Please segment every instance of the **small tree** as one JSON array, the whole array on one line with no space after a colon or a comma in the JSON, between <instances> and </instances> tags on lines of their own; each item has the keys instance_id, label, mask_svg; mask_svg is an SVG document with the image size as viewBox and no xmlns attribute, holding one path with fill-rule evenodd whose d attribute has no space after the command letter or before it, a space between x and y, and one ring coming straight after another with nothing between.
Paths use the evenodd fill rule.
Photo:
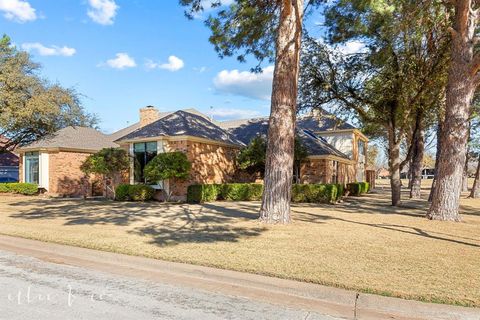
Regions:
<instances>
[{"instance_id":1,"label":"small tree","mask_svg":"<svg viewBox=\"0 0 480 320\"><path fill-rule=\"evenodd\" d=\"M176 179L185 180L190 176L191 164L188 160L186 154L179 152L168 152L166 153L160 153L145 166L144 175L147 180L158 182L170 179ZM166 201L169 201L172 193L170 190L164 190L166 197Z\"/></svg>"},{"instance_id":2,"label":"small tree","mask_svg":"<svg viewBox=\"0 0 480 320\"><path fill-rule=\"evenodd\" d=\"M266 152L267 147L265 139L259 136L251 140L247 146L241 150L237 158L237 161L239 168L251 174L259 174L264 179L265 168ZM298 137L296 136L294 146L294 174L297 181L299 177L301 163L303 162L308 155L307 150Z\"/></svg>"},{"instance_id":3,"label":"small tree","mask_svg":"<svg viewBox=\"0 0 480 320\"><path fill-rule=\"evenodd\" d=\"M104 183L106 196L108 196L108 179L111 183L111 191L115 199L115 180L123 171L128 170L130 163L128 154L124 149L118 148L104 148L98 152L89 156L79 168L87 175L94 174L102 175Z\"/></svg>"},{"instance_id":4,"label":"small tree","mask_svg":"<svg viewBox=\"0 0 480 320\"><path fill-rule=\"evenodd\" d=\"M294 171L295 183L299 183L300 181L300 175L301 165L304 160L308 157L308 152L307 148L303 145L302 141L297 137L295 137L294 152Z\"/></svg>"},{"instance_id":5,"label":"small tree","mask_svg":"<svg viewBox=\"0 0 480 320\"><path fill-rule=\"evenodd\" d=\"M256 137L250 141L247 147L243 148L238 155L237 159L238 165L240 169L244 170L250 174L258 174L263 180L265 168L266 150L266 144L265 140L261 137Z\"/></svg>"}]
</instances>

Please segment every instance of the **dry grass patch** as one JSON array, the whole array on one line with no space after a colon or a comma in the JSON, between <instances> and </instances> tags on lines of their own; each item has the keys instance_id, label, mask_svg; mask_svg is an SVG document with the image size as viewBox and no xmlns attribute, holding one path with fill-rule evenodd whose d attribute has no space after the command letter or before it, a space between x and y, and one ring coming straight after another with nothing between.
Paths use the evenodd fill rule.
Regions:
<instances>
[{"instance_id":1,"label":"dry grass patch","mask_svg":"<svg viewBox=\"0 0 480 320\"><path fill-rule=\"evenodd\" d=\"M74 200L61 200L0 195L0 233L90 248L249 272L413 299L480 307L480 200L462 199L463 223L428 221L423 218L427 204L424 200L405 201L402 208L390 208L388 194L382 193L352 199L340 205L294 205L294 223L287 226L269 226L261 224L256 220L259 203L248 202L234 203L220 202L201 205L168 205L157 203L128 203Z\"/></svg>"}]
</instances>

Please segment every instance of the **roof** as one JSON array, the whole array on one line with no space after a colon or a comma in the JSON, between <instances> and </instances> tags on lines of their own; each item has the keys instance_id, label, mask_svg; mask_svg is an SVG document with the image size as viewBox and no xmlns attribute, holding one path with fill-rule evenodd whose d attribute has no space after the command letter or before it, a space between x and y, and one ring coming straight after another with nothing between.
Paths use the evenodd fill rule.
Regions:
<instances>
[{"instance_id":1,"label":"roof","mask_svg":"<svg viewBox=\"0 0 480 320\"><path fill-rule=\"evenodd\" d=\"M259 136L266 138L268 130L268 118L258 118L254 119L240 120L228 121L224 127L229 128L229 132L245 144L247 144L255 137ZM316 156L331 155L343 158L350 161L349 157L338 150L322 138L317 136L312 132L303 128L297 124L296 134L306 148L309 156Z\"/></svg>"},{"instance_id":2,"label":"roof","mask_svg":"<svg viewBox=\"0 0 480 320\"><path fill-rule=\"evenodd\" d=\"M334 115L322 109L320 112L311 113L306 115L301 116L297 118L297 127L301 127L301 128L315 132L328 131L339 130L352 129L350 130L357 129L350 124L340 119Z\"/></svg>"},{"instance_id":3,"label":"roof","mask_svg":"<svg viewBox=\"0 0 480 320\"><path fill-rule=\"evenodd\" d=\"M55 148L76 149L94 151L98 151L104 148L114 147L118 147L118 144L114 143L109 135L106 135L95 129L86 127L74 127L70 126L62 129L53 134L47 136L19 149L22 150L43 149L48 148Z\"/></svg>"},{"instance_id":4,"label":"roof","mask_svg":"<svg viewBox=\"0 0 480 320\"><path fill-rule=\"evenodd\" d=\"M109 135L110 139L113 141L114 141L140 128L140 122L137 122L125 128L119 130Z\"/></svg>"},{"instance_id":5,"label":"roof","mask_svg":"<svg viewBox=\"0 0 480 320\"><path fill-rule=\"evenodd\" d=\"M322 138L317 136L313 132L303 129L298 128L295 133L307 150L309 156L325 156L329 155L338 157L343 158L347 160L351 160L348 156L341 152Z\"/></svg>"},{"instance_id":6,"label":"roof","mask_svg":"<svg viewBox=\"0 0 480 320\"><path fill-rule=\"evenodd\" d=\"M181 110L163 117L160 119L150 124L136 130L116 140L116 141L135 140L158 137L190 136L200 138L241 146L243 146L243 143L228 132L201 115Z\"/></svg>"}]
</instances>

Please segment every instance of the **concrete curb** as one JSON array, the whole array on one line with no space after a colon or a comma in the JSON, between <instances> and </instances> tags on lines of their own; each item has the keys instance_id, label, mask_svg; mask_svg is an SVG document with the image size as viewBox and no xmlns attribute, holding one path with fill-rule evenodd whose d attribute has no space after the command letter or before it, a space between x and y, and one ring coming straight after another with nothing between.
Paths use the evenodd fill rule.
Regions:
<instances>
[{"instance_id":1,"label":"concrete curb","mask_svg":"<svg viewBox=\"0 0 480 320\"><path fill-rule=\"evenodd\" d=\"M18 254L29 256L49 262L80 267L131 277L212 291L235 296L240 296L275 304L296 307L336 317L359 320L382 320L387 319L410 320L428 320L432 319L445 320L480 320L480 309L459 307L446 305L432 304L362 293L319 285L213 268L177 263L75 247L0 235L0 249Z\"/></svg>"}]
</instances>

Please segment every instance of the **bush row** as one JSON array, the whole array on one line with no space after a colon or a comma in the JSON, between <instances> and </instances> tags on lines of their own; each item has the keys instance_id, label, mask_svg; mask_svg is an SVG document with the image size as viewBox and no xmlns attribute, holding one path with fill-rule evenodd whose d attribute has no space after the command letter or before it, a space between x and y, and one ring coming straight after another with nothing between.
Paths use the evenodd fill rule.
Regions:
<instances>
[{"instance_id":1,"label":"bush row","mask_svg":"<svg viewBox=\"0 0 480 320\"><path fill-rule=\"evenodd\" d=\"M355 196L359 196L365 193L368 193L369 191L369 183L365 182L354 182L356 183L351 183L347 184L347 189L350 195Z\"/></svg>"},{"instance_id":2,"label":"bush row","mask_svg":"<svg viewBox=\"0 0 480 320\"><path fill-rule=\"evenodd\" d=\"M147 185L138 185L122 184L117 187L115 192L116 194L116 200L121 201L147 201L152 200L155 192L153 188Z\"/></svg>"},{"instance_id":3,"label":"bush row","mask_svg":"<svg viewBox=\"0 0 480 320\"><path fill-rule=\"evenodd\" d=\"M0 183L0 193L10 193L26 195L32 195L37 194L38 190L38 186L36 184L26 183Z\"/></svg>"},{"instance_id":4,"label":"bush row","mask_svg":"<svg viewBox=\"0 0 480 320\"><path fill-rule=\"evenodd\" d=\"M192 203L199 203L219 200L238 201L250 201L261 200L263 189L263 184L243 183L233 183L231 184L217 184L195 185L188 186L187 197L187 202Z\"/></svg>"},{"instance_id":5,"label":"bush row","mask_svg":"<svg viewBox=\"0 0 480 320\"><path fill-rule=\"evenodd\" d=\"M199 203L219 200L240 201L248 201L261 200L263 189L263 184L239 183L232 184L216 184L192 185L188 187L187 198L187 202L192 203ZM344 186L340 184L295 184L292 189L292 202L299 202L324 203L334 203L340 199L344 193Z\"/></svg>"},{"instance_id":6,"label":"bush row","mask_svg":"<svg viewBox=\"0 0 480 320\"><path fill-rule=\"evenodd\" d=\"M334 203L341 199L344 193L344 186L341 184L294 184L292 190L292 202L305 203Z\"/></svg>"}]
</instances>

